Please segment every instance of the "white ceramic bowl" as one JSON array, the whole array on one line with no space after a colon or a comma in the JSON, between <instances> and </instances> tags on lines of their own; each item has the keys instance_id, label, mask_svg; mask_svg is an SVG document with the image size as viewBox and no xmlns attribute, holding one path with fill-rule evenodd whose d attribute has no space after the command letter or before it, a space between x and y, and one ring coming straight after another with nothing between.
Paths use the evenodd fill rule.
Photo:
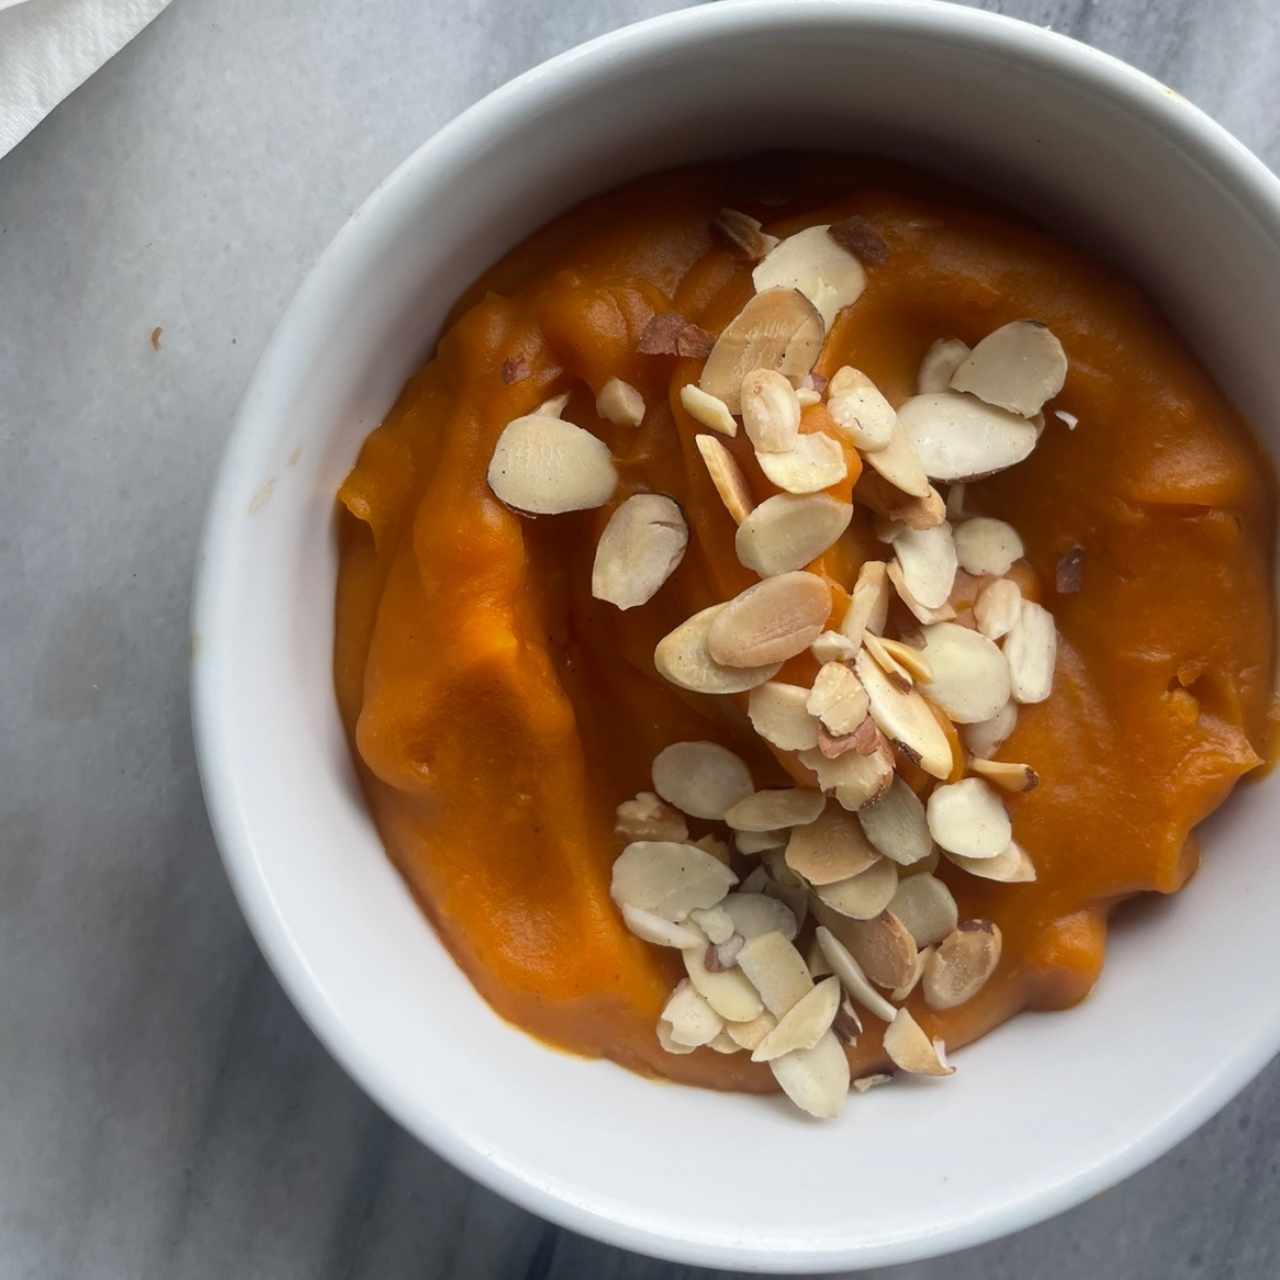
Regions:
<instances>
[{"instance_id":1,"label":"white ceramic bowl","mask_svg":"<svg viewBox=\"0 0 1280 1280\"><path fill-rule=\"evenodd\" d=\"M1205 833L1204 872L1181 898L1122 917L1098 992L1073 1013L1023 1017L958 1055L959 1075L942 1087L899 1087L854 1100L837 1126L809 1124L782 1103L664 1085L550 1051L496 1018L452 963L389 863L361 802L331 691L335 490L363 441L433 343L449 302L501 252L576 200L641 172L745 147L827 144L902 154L965 175L1111 255L1151 290L1269 441L1280 441L1280 183L1237 142L1174 93L1117 61L1041 29L955 6L900 0L717 4L644 23L555 58L482 101L424 145L364 204L309 276L267 350L245 400L218 483L203 549L196 605L195 724L208 806L231 879L256 937L290 996L329 1049L392 1116L468 1174L545 1217L619 1245L688 1262L776 1271L812 1271L898 1262L980 1242L1046 1217L1113 1183L1168 1149L1232 1096L1280 1046L1280 995L1258 952L1280 914L1273 854L1280 790L1246 786Z\"/></svg>"}]
</instances>

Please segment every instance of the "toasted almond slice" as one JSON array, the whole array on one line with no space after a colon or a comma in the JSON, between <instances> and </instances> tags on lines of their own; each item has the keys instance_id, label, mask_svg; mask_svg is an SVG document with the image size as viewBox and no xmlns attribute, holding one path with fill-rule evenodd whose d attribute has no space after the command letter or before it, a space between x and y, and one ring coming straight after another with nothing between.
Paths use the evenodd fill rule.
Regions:
<instances>
[{"instance_id":1,"label":"toasted almond slice","mask_svg":"<svg viewBox=\"0 0 1280 1280\"><path fill-rule=\"evenodd\" d=\"M834 439L819 430L799 435L790 449L785 452L757 452L757 460L766 478L780 489L793 494L809 494L818 492L840 482L847 476L847 463L843 449Z\"/></svg>"},{"instance_id":2,"label":"toasted almond slice","mask_svg":"<svg viewBox=\"0 0 1280 1280\"><path fill-rule=\"evenodd\" d=\"M715 835L710 833L690 842L696 847L711 855L726 866L731 864L731 855L728 842Z\"/></svg>"},{"instance_id":3,"label":"toasted almond slice","mask_svg":"<svg viewBox=\"0 0 1280 1280\"><path fill-rule=\"evenodd\" d=\"M777 1026L777 1020L767 1012L763 1012L753 1020L741 1023L725 1022L725 1032L740 1049L751 1051Z\"/></svg>"},{"instance_id":4,"label":"toasted almond slice","mask_svg":"<svg viewBox=\"0 0 1280 1280\"><path fill-rule=\"evenodd\" d=\"M1029 883L1037 880L1035 867L1028 855L1017 843L1011 841L1008 847L995 857L979 859L948 853L948 860L960 868L977 877L1001 883Z\"/></svg>"},{"instance_id":5,"label":"toasted almond slice","mask_svg":"<svg viewBox=\"0 0 1280 1280\"><path fill-rule=\"evenodd\" d=\"M707 908L698 908L690 912L687 922L700 930L705 937L706 941L716 946L728 942L735 932L733 920L721 904ZM699 943L695 940L685 946L695 946Z\"/></svg>"},{"instance_id":6,"label":"toasted almond slice","mask_svg":"<svg viewBox=\"0 0 1280 1280\"><path fill-rule=\"evenodd\" d=\"M535 411L535 416L547 416L557 418L561 417L571 397L571 393L565 392L548 399L540 404Z\"/></svg>"},{"instance_id":7,"label":"toasted almond slice","mask_svg":"<svg viewBox=\"0 0 1280 1280\"><path fill-rule=\"evenodd\" d=\"M885 637L879 637L880 645L883 651L897 663L914 681L927 682L932 679L933 673L925 655L921 650L913 645Z\"/></svg>"},{"instance_id":8,"label":"toasted almond slice","mask_svg":"<svg viewBox=\"0 0 1280 1280\"><path fill-rule=\"evenodd\" d=\"M979 631L990 640L996 641L1002 639L1016 623L1020 614L1022 596L1018 583L1006 578L998 578L982 589L973 606L974 618Z\"/></svg>"},{"instance_id":9,"label":"toasted almond slice","mask_svg":"<svg viewBox=\"0 0 1280 1280\"><path fill-rule=\"evenodd\" d=\"M703 947L684 950L682 955L689 979L698 992L725 1021L748 1022L759 1015L763 1007L756 990L738 968L710 968L707 963L708 953L714 954L715 949Z\"/></svg>"},{"instance_id":10,"label":"toasted almond slice","mask_svg":"<svg viewBox=\"0 0 1280 1280\"><path fill-rule=\"evenodd\" d=\"M674 923L654 913L624 903L621 907L621 913L629 931L643 940L656 945L680 949L706 945L706 939L696 925L688 922Z\"/></svg>"},{"instance_id":11,"label":"toasted almond slice","mask_svg":"<svg viewBox=\"0 0 1280 1280\"><path fill-rule=\"evenodd\" d=\"M954 532L955 545L960 564L967 572L976 576L990 575L999 578L1007 573L1015 561L1024 556L1024 547L1018 532L1006 522L988 517L973 517L960 524Z\"/></svg>"},{"instance_id":12,"label":"toasted almond slice","mask_svg":"<svg viewBox=\"0 0 1280 1280\"><path fill-rule=\"evenodd\" d=\"M987 760L979 757L974 757L969 762L969 771L1009 792L1020 793L1032 790L1039 785L1039 776L1029 764Z\"/></svg>"},{"instance_id":13,"label":"toasted almond slice","mask_svg":"<svg viewBox=\"0 0 1280 1280\"><path fill-rule=\"evenodd\" d=\"M715 905L737 881L736 875L716 859L691 844L665 841L636 841L628 845L614 863L610 893L616 904L629 905L673 921L683 921L693 908Z\"/></svg>"},{"instance_id":14,"label":"toasted almond slice","mask_svg":"<svg viewBox=\"0 0 1280 1280\"><path fill-rule=\"evenodd\" d=\"M957 567L957 556L950 523L944 522L933 528L921 530L902 529L892 542L894 554L901 567L904 581L912 596L927 608L938 609L946 603L954 584Z\"/></svg>"},{"instance_id":15,"label":"toasted almond slice","mask_svg":"<svg viewBox=\"0 0 1280 1280\"><path fill-rule=\"evenodd\" d=\"M866 285L865 271L857 259L831 237L828 225L819 225L804 230L786 238L754 268L752 279L758 293L780 287L797 290L807 298L820 313L825 329L829 329L839 311L857 300Z\"/></svg>"},{"instance_id":16,"label":"toasted almond slice","mask_svg":"<svg viewBox=\"0 0 1280 1280\"><path fill-rule=\"evenodd\" d=\"M1029 704L1041 702L1051 696L1056 659L1057 635L1054 620L1049 612L1034 602L1023 600L1020 607L1019 618L1004 640L1004 653L1010 668L1012 696L1018 703Z\"/></svg>"},{"instance_id":17,"label":"toasted almond slice","mask_svg":"<svg viewBox=\"0 0 1280 1280\"><path fill-rule=\"evenodd\" d=\"M804 1112L819 1119L833 1119L840 1115L847 1099L850 1077L849 1061L837 1037L829 1030L812 1048L792 1052L772 1061L769 1065L779 1086L791 1101Z\"/></svg>"},{"instance_id":18,"label":"toasted almond slice","mask_svg":"<svg viewBox=\"0 0 1280 1280\"><path fill-rule=\"evenodd\" d=\"M817 886L837 883L859 875L879 860L880 855L866 839L855 818L837 805L829 805L812 823L793 828L785 852L786 865L810 885Z\"/></svg>"},{"instance_id":19,"label":"toasted almond slice","mask_svg":"<svg viewBox=\"0 0 1280 1280\"><path fill-rule=\"evenodd\" d=\"M925 499L931 488L925 468L914 443L899 416L896 420L889 442L885 447L863 454L864 460L890 485L908 496Z\"/></svg>"},{"instance_id":20,"label":"toasted almond slice","mask_svg":"<svg viewBox=\"0 0 1280 1280\"><path fill-rule=\"evenodd\" d=\"M1009 845L1012 836L1010 819L997 793L982 779L969 777L954 783L941 785L932 792L925 808L931 836L945 851L979 859L995 857Z\"/></svg>"},{"instance_id":21,"label":"toasted almond slice","mask_svg":"<svg viewBox=\"0 0 1280 1280\"><path fill-rule=\"evenodd\" d=\"M961 731L966 746L974 757L989 758L996 753L1012 733L1017 721L1017 704L1011 701L988 720L963 726Z\"/></svg>"},{"instance_id":22,"label":"toasted almond slice","mask_svg":"<svg viewBox=\"0 0 1280 1280\"><path fill-rule=\"evenodd\" d=\"M825 494L801 495L779 494L766 499L741 522L734 543L739 562L764 577L802 569L829 549L844 533L852 518L852 504L840 501Z\"/></svg>"},{"instance_id":23,"label":"toasted almond slice","mask_svg":"<svg viewBox=\"0 0 1280 1280\"><path fill-rule=\"evenodd\" d=\"M898 408L898 425L911 445L925 474L932 480L952 481L975 479L1001 471L1025 459L1035 447L1037 436L1034 426L1022 418L973 398L952 391L915 396Z\"/></svg>"},{"instance_id":24,"label":"toasted almond slice","mask_svg":"<svg viewBox=\"0 0 1280 1280\"><path fill-rule=\"evenodd\" d=\"M711 225L750 261L760 261L780 243L779 239L763 231L759 221L740 211L729 208L722 208Z\"/></svg>"},{"instance_id":25,"label":"toasted almond slice","mask_svg":"<svg viewBox=\"0 0 1280 1280\"><path fill-rule=\"evenodd\" d=\"M695 692L711 694L726 694L744 692L772 679L780 669L781 663L771 663L757 668L733 668L717 663L711 658L707 645L707 637L715 617L724 606L714 605L692 616L661 640L655 650L654 662L659 675L676 686Z\"/></svg>"},{"instance_id":26,"label":"toasted almond slice","mask_svg":"<svg viewBox=\"0 0 1280 1280\"><path fill-rule=\"evenodd\" d=\"M770 850L784 848L789 834L786 830L772 830L761 832L734 832L734 842L739 852L745 855L754 855Z\"/></svg>"},{"instance_id":27,"label":"toasted almond slice","mask_svg":"<svg viewBox=\"0 0 1280 1280\"><path fill-rule=\"evenodd\" d=\"M1043 323L1023 320L1004 325L986 336L956 370L951 381L952 388L978 396L983 401L1028 418L1038 413L1046 401L1062 392L1067 370L1067 358L1059 340Z\"/></svg>"},{"instance_id":28,"label":"toasted almond slice","mask_svg":"<svg viewBox=\"0 0 1280 1280\"><path fill-rule=\"evenodd\" d=\"M864 871L850 878L835 883L815 887L815 895L826 907L850 919L859 920L873 919L886 909L897 889L898 877L896 865L889 860L880 858Z\"/></svg>"},{"instance_id":29,"label":"toasted almond slice","mask_svg":"<svg viewBox=\"0 0 1280 1280\"><path fill-rule=\"evenodd\" d=\"M669 497L651 493L632 495L615 509L598 542L592 576L592 596L625 610L642 605L652 598L680 564L688 544L688 528L679 506Z\"/></svg>"},{"instance_id":30,"label":"toasted almond slice","mask_svg":"<svg viewBox=\"0 0 1280 1280\"><path fill-rule=\"evenodd\" d=\"M933 953L933 946L926 946L918 953L911 973L903 983L890 992L890 998L900 1005L908 1000L918 984L927 964Z\"/></svg>"},{"instance_id":31,"label":"toasted almond slice","mask_svg":"<svg viewBox=\"0 0 1280 1280\"><path fill-rule=\"evenodd\" d=\"M1009 665L1000 649L990 640L973 629L948 621L923 628L924 654L933 671L933 678L920 686L922 691L956 723L971 724L989 720L1009 701L1011 689Z\"/></svg>"},{"instance_id":32,"label":"toasted almond slice","mask_svg":"<svg viewBox=\"0 0 1280 1280\"><path fill-rule=\"evenodd\" d=\"M805 705L810 714L818 717L832 734L840 735L851 733L867 717L870 701L855 672L842 662L828 662L820 669Z\"/></svg>"},{"instance_id":33,"label":"toasted almond slice","mask_svg":"<svg viewBox=\"0 0 1280 1280\"><path fill-rule=\"evenodd\" d=\"M675 1055L685 1055L695 1053L695 1047L682 1044L673 1039L671 1024L659 1019L656 1029L657 1038L662 1048L668 1053Z\"/></svg>"},{"instance_id":34,"label":"toasted almond slice","mask_svg":"<svg viewBox=\"0 0 1280 1280\"><path fill-rule=\"evenodd\" d=\"M872 1089L892 1082L893 1076L887 1073L874 1073L866 1076L855 1078L852 1082L852 1087L857 1093L862 1094Z\"/></svg>"},{"instance_id":35,"label":"toasted almond slice","mask_svg":"<svg viewBox=\"0 0 1280 1280\"><path fill-rule=\"evenodd\" d=\"M868 631L862 639L866 651L896 689L905 692L914 687L914 678L911 672L897 659L884 642L883 638Z\"/></svg>"},{"instance_id":36,"label":"toasted almond slice","mask_svg":"<svg viewBox=\"0 0 1280 1280\"><path fill-rule=\"evenodd\" d=\"M800 751L812 749L817 746L819 722L807 711L808 689L798 686L771 681L752 689L748 704L748 714L755 731L768 742L781 750Z\"/></svg>"},{"instance_id":37,"label":"toasted almond slice","mask_svg":"<svg viewBox=\"0 0 1280 1280\"><path fill-rule=\"evenodd\" d=\"M865 632L882 634L887 620L890 592L886 566L882 561L870 560L861 565L850 599L850 604L840 625L841 632L856 646L862 644Z\"/></svg>"},{"instance_id":38,"label":"toasted almond slice","mask_svg":"<svg viewBox=\"0 0 1280 1280\"><path fill-rule=\"evenodd\" d=\"M768 1012L781 1019L814 985L800 953L781 932L773 931L757 936L746 943L738 957L739 968L759 994Z\"/></svg>"},{"instance_id":39,"label":"toasted almond slice","mask_svg":"<svg viewBox=\"0 0 1280 1280\"><path fill-rule=\"evenodd\" d=\"M787 1053L812 1048L822 1036L830 1030L840 1004L841 992L839 980L833 976L819 983L805 995L780 1019L776 1028L757 1047L752 1056L752 1062L769 1062Z\"/></svg>"},{"instance_id":40,"label":"toasted almond slice","mask_svg":"<svg viewBox=\"0 0 1280 1280\"><path fill-rule=\"evenodd\" d=\"M709 1043L724 1028L723 1020L694 988L687 978L678 984L661 1013L660 1020L670 1025L670 1038L678 1044L689 1047L699 1047Z\"/></svg>"},{"instance_id":41,"label":"toasted almond slice","mask_svg":"<svg viewBox=\"0 0 1280 1280\"><path fill-rule=\"evenodd\" d=\"M894 687L865 649L857 657L855 668L869 696L871 714L886 737L909 753L926 772L937 778L945 778L950 774L953 762L951 746L946 734L929 706L916 690L904 692Z\"/></svg>"},{"instance_id":42,"label":"toasted almond slice","mask_svg":"<svg viewBox=\"0 0 1280 1280\"><path fill-rule=\"evenodd\" d=\"M738 892L728 895L720 905L733 924L734 932L747 942L766 933L776 931L789 941L793 941L798 931L797 919L786 904L766 894Z\"/></svg>"},{"instance_id":43,"label":"toasted almond slice","mask_svg":"<svg viewBox=\"0 0 1280 1280\"><path fill-rule=\"evenodd\" d=\"M738 423L723 400L704 391L697 384L690 383L683 386L680 392L681 403L686 412L699 424L728 437L736 437Z\"/></svg>"},{"instance_id":44,"label":"toasted almond slice","mask_svg":"<svg viewBox=\"0 0 1280 1280\"><path fill-rule=\"evenodd\" d=\"M642 395L635 387L619 378L615 377L609 379L601 389L596 400L596 409L599 416L614 424L636 427L642 423L645 415L645 403Z\"/></svg>"},{"instance_id":45,"label":"toasted almond slice","mask_svg":"<svg viewBox=\"0 0 1280 1280\"><path fill-rule=\"evenodd\" d=\"M923 357L917 376L917 390L920 395L948 390L955 372L971 354L971 348L960 339L937 339Z\"/></svg>"},{"instance_id":46,"label":"toasted almond slice","mask_svg":"<svg viewBox=\"0 0 1280 1280\"><path fill-rule=\"evenodd\" d=\"M839 428L860 451L871 452L884 449L890 444L896 423L896 411L866 374L849 366L843 366L832 376L828 389L828 411Z\"/></svg>"},{"instance_id":47,"label":"toasted almond slice","mask_svg":"<svg viewBox=\"0 0 1280 1280\"><path fill-rule=\"evenodd\" d=\"M736 804L753 793L753 785L749 769L738 756L717 744L706 742L679 742L665 748L653 759L652 774L655 790L664 800L693 817L720 820Z\"/></svg>"},{"instance_id":48,"label":"toasted almond slice","mask_svg":"<svg viewBox=\"0 0 1280 1280\"><path fill-rule=\"evenodd\" d=\"M801 409L794 389L787 377L771 368L752 369L744 378L740 390L741 411L745 430L757 454L784 453L794 448L798 438Z\"/></svg>"},{"instance_id":49,"label":"toasted almond slice","mask_svg":"<svg viewBox=\"0 0 1280 1280\"><path fill-rule=\"evenodd\" d=\"M686 842L689 834L687 824L683 815L663 802L655 793L641 790L634 799L622 802L616 809L615 833L634 841L659 841Z\"/></svg>"},{"instance_id":50,"label":"toasted almond slice","mask_svg":"<svg viewBox=\"0 0 1280 1280\"><path fill-rule=\"evenodd\" d=\"M831 609L831 592L826 580L814 574L794 570L773 576L748 588L722 607L708 631L708 650L713 660L725 666L750 668L783 661L805 651L823 630Z\"/></svg>"},{"instance_id":51,"label":"toasted almond slice","mask_svg":"<svg viewBox=\"0 0 1280 1280\"><path fill-rule=\"evenodd\" d=\"M888 909L898 917L911 934L918 947L923 948L940 941L954 929L958 920L958 909L951 891L943 881L933 875L923 874L906 878L900 883Z\"/></svg>"},{"instance_id":52,"label":"toasted almond slice","mask_svg":"<svg viewBox=\"0 0 1280 1280\"><path fill-rule=\"evenodd\" d=\"M716 437L700 434L695 437L695 442L712 482L726 509L737 524L741 525L751 513L755 505L753 496L743 472L732 454Z\"/></svg>"},{"instance_id":53,"label":"toasted almond slice","mask_svg":"<svg viewBox=\"0 0 1280 1280\"><path fill-rule=\"evenodd\" d=\"M849 752L858 750L861 744L865 744L866 749L862 754L868 754L875 749L875 735L880 733L868 716L855 731L841 735L832 735L825 727L820 725L818 739L818 750L828 759L836 759Z\"/></svg>"},{"instance_id":54,"label":"toasted almond slice","mask_svg":"<svg viewBox=\"0 0 1280 1280\"><path fill-rule=\"evenodd\" d=\"M939 1050L939 1042L932 1042L906 1008L900 1008L884 1035L883 1044L886 1054L897 1067L910 1073L941 1077L953 1074L955 1069L948 1065Z\"/></svg>"},{"instance_id":55,"label":"toasted almond slice","mask_svg":"<svg viewBox=\"0 0 1280 1280\"><path fill-rule=\"evenodd\" d=\"M856 657L858 645L852 640L841 632L833 631L824 631L813 643L810 647L811 654L821 665L830 662L850 662Z\"/></svg>"},{"instance_id":56,"label":"toasted almond slice","mask_svg":"<svg viewBox=\"0 0 1280 1280\"><path fill-rule=\"evenodd\" d=\"M997 925L987 920L968 920L959 925L936 949L925 971L923 992L926 1004L933 1010L941 1011L956 1007L972 999L985 984L997 967L1002 952L1002 935Z\"/></svg>"},{"instance_id":57,"label":"toasted almond slice","mask_svg":"<svg viewBox=\"0 0 1280 1280\"><path fill-rule=\"evenodd\" d=\"M599 507L608 502L617 485L617 473L607 447L588 431L551 415L531 414L509 422L497 441L486 475L490 489L501 502L519 512L547 515Z\"/></svg>"},{"instance_id":58,"label":"toasted almond slice","mask_svg":"<svg viewBox=\"0 0 1280 1280\"><path fill-rule=\"evenodd\" d=\"M910 975L917 953L916 945L903 924L890 912L886 911L872 920L862 921L845 918L819 904L815 909L822 924L830 930L848 950L870 980L880 986L891 989L901 985Z\"/></svg>"},{"instance_id":59,"label":"toasted almond slice","mask_svg":"<svg viewBox=\"0 0 1280 1280\"><path fill-rule=\"evenodd\" d=\"M910 866L928 857L933 847L922 802L908 784L899 777L895 777L891 785L879 799L859 810L857 816L866 837L879 852L901 866Z\"/></svg>"},{"instance_id":60,"label":"toasted almond slice","mask_svg":"<svg viewBox=\"0 0 1280 1280\"><path fill-rule=\"evenodd\" d=\"M721 333L707 359L699 381L701 389L723 400L733 414L742 411L740 395L744 377L756 369L770 369L778 371L795 384L811 369L820 354L826 327L821 315L803 294L792 288L761 288Z\"/></svg>"},{"instance_id":61,"label":"toasted almond slice","mask_svg":"<svg viewBox=\"0 0 1280 1280\"><path fill-rule=\"evenodd\" d=\"M873 986L859 963L840 939L829 928L820 925L815 934L815 940L831 968L851 997L869 1012L882 1021L891 1022L897 1010Z\"/></svg>"},{"instance_id":62,"label":"toasted almond slice","mask_svg":"<svg viewBox=\"0 0 1280 1280\"><path fill-rule=\"evenodd\" d=\"M824 808L824 799L820 791L797 788L759 790L732 806L723 816L727 825L736 830L763 831L805 825L815 820Z\"/></svg>"}]
</instances>

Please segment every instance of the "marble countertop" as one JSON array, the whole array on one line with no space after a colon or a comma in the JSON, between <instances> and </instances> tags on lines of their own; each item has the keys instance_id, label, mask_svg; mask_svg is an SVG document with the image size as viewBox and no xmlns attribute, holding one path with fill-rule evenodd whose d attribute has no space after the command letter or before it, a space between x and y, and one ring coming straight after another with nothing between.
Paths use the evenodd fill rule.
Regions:
<instances>
[{"instance_id":1,"label":"marble countertop","mask_svg":"<svg viewBox=\"0 0 1280 1280\"><path fill-rule=\"evenodd\" d=\"M613 1251L547 1225L467 1181L385 1118L328 1058L281 993L242 924L213 847L195 774L187 707L189 579L205 497L239 397L265 340L310 263L368 191L420 141L480 95L552 53L625 22L680 5L662 0L465 0L180 0L0 163L0 652L0 1280L134 1277L162 1280L398 1280L402 1277L670 1277L695 1273ZM899 1280L1125 1280L1280 1275L1280 1062L1211 1123L1154 1167L1056 1221L951 1259L885 1271ZM987 7L1054 26L1139 64L1206 108L1274 166L1280 165L1280 8L1268 0L991 0Z\"/></svg>"}]
</instances>

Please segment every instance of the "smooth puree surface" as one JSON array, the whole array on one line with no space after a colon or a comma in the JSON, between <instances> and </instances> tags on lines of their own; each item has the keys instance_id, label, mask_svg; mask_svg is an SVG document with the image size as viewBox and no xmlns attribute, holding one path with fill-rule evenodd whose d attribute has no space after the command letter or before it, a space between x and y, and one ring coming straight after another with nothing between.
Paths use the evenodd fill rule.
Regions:
<instances>
[{"instance_id":1,"label":"smooth puree surface","mask_svg":"<svg viewBox=\"0 0 1280 1280\"><path fill-rule=\"evenodd\" d=\"M783 783L788 772L749 728L742 699L714 699L676 690L654 672L654 645L684 618L756 581L733 554L734 525L705 472L678 390L698 377L700 361L636 354L637 339L653 313L674 309L716 333L751 295L750 266L710 230L725 205L758 216L775 235L860 213L880 231L891 253L829 335L819 371L858 366L897 404L913 393L921 356L939 336L976 340L1022 317L1045 321L1063 342L1071 368L1035 453L1011 472L967 487L968 510L1011 521L1028 548L1022 581L1054 613L1060 634L1056 684L1049 702L1026 707L999 758L1032 763L1042 785L1009 801L1015 835L1039 870L1035 884L996 885L940 864L964 917L992 918L1004 933L1003 959L991 982L968 1004L938 1015L913 994L909 1006L926 1031L962 1045L1023 1008L1063 1008L1085 997L1101 973L1110 906L1137 891L1175 892L1198 866L1194 828L1268 752L1272 736L1274 483L1241 420L1158 313L1115 271L931 178L861 160L811 157L676 172L643 180L571 211L512 252L461 300L434 356L409 383L343 486L336 640L336 688L369 801L388 850L459 963L498 1013L552 1043L682 1080L732 1089L774 1090L769 1067L705 1050L670 1057L654 1038L658 1014L683 970L679 955L633 938L608 896L611 867L624 842L613 831L616 805L648 787L654 754L676 740L713 739L749 761L757 787ZM565 416L608 443L622 479L613 503L599 510L532 520L507 511L486 487L488 459L505 424L559 391L573 392ZM649 604L623 613L589 594L595 543L616 503L645 489L671 495L684 509L692 535L685 561ZM814 569L849 587L864 557L888 554L870 535L872 480L854 482L855 524ZM641 389L649 411L640 429L612 425L595 415L595 392L615 375ZM1084 548L1082 590L1057 593L1054 567L1072 547ZM856 1074L881 1062L880 1023L872 1018L852 1055ZM771 492L741 434L729 443L762 498ZM808 683L808 657L791 662L779 678ZM1079 418L1070 431L1054 409Z\"/></svg>"}]
</instances>

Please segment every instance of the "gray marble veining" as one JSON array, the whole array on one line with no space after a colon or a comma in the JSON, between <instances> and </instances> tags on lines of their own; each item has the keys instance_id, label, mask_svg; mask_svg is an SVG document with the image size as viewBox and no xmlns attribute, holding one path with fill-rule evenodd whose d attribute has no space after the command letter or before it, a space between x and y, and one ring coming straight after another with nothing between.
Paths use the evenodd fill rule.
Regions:
<instances>
[{"instance_id":1,"label":"gray marble veining","mask_svg":"<svg viewBox=\"0 0 1280 1280\"><path fill-rule=\"evenodd\" d=\"M537 6L518 0L180 0L0 164L0 725L0 1280L139 1277L148 1280L399 1280L403 1277L675 1277L696 1273L619 1253L554 1229L471 1184L381 1116L318 1046L269 975L238 916L213 849L194 772L186 703L189 577L205 493L255 356L308 265L370 188L418 142L483 93L551 53L624 22L678 6L661 0L584 0ZM1152 1169L1056 1221L951 1259L881 1273L899 1280L1176 1280L1183 1277L1259 1280L1280 1274L1280 1065L1274 1065L1220 1116ZM1280 162L1280 17L1272 0L995 0L986 6L1055 27L1140 64L1209 110L1275 166Z\"/></svg>"}]
</instances>

